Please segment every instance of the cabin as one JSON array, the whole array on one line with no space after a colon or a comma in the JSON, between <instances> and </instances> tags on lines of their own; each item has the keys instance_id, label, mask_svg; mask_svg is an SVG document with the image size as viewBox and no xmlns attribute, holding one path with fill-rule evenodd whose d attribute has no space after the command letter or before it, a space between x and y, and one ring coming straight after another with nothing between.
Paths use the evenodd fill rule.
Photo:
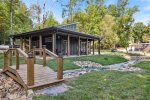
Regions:
<instances>
[{"instance_id":1,"label":"cabin","mask_svg":"<svg viewBox=\"0 0 150 100\"><path fill-rule=\"evenodd\" d=\"M100 55L100 43L101 39L100 37L96 37L91 35L76 31L76 23L72 23L72 24L63 25L50 27L38 30L23 33L15 35L10 36L11 40L11 44L13 45L10 49L9 47L5 53L4 51L4 65L3 72L12 78L26 89L26 90L31 89L44 88L42 87L48 86L59 83L64 81L63 76L63 55L68 55L66 56L75 55L87 55L91 54L91 49L94 55L95 47L94 42L98 40L98 52ZM54 58L55 61L56 59L56 66L57 70L56 72L51 69L46 63L46 59L47 55ZM41 57L43 57L43 61L42 66L40 62L40 65L36 60L36 53L40 54ZM12 63L12 55L14 55L16 60L15 59L16 63L14 66ZM23 59L25 63L24 64L20 64L20 57L21 57L25 58Z\"/></svg>"},{"instance_id":2,"label":"cabin","mask_svg":"<svg viewBox=\"0 0 150 100\"><path fill-rule=\"evenodd\" d=\"M13 45L20 45L20 47L22 50L29 51L33 48L42 48L43 45L49 50L58 55L68 55L66 56L75 55L87 55L91 54L91 51L94 55L94 42L97 41L99 46L98 47L98 52L100 55L100 37L93 36L82 32L78 32L76 29L77 23L73 23L69 24L50 27L33 31L23 33L15 35L12 35L11 37L13 40ZM16 42L19 40L21 42ZM17 44L18 43L20 44Z\"/></svg>"}]
</instances>

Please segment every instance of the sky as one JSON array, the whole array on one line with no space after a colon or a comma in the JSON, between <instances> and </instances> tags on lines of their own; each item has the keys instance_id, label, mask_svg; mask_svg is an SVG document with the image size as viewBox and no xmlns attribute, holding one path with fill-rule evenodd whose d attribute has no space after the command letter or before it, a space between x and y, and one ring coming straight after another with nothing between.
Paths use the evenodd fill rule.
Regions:
<instances>
[{"instance_id":1,"label":"sky","mask_svg":"<svg viewBox=\"0 0 150 100\"><path fill-rule=\"evenodd\" d=\"M142 23L147 24L150 20L150 0L129 0L129 7L134 7L132 6L137 5L139 8L139 12L138 12L133 16L135 20L135 22L144 22ZM58 0L46 0L46 11L52 11L54 16L59 23L62 23L63 20L62 15L62 8L60 4L61 3L55 2ZM26 7L30 7L34 2L35 4L37 0L21 0L28 6ZM105 4L107 5L112 4L116 4L117 2L117 0L105 0ZM39 0L39 3L42 8L43 6L44 0ZM64 3L68 0L62 0ZM84 4L83 5L84 7Z\"/></svg>"}]
</instances>

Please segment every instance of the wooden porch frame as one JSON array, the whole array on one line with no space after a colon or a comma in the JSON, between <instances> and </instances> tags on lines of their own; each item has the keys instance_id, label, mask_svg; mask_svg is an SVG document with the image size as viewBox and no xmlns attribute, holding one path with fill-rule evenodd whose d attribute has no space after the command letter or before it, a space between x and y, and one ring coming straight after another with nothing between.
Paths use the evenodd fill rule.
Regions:
<instances>
[{"instance_id":1,"label":"wooden porch frame","mask_svg":"<svg viewBox=\"0 0 150 100\"><path fill-rule=\"evenodd\" d=\"M70 56L70 35L68 33L67 38L67 56Z\"/></svg>"},{"instance_id":2,"label":"wooden porch frame","mask_svg":"<svg viewBox=\"0 0 150 100\"><path fill-rule=\"evenodd\" d=\"M95 48L94 39L93 42L93 55L95 55Z\"/></svg>"},{"instance_id":3,"label":"wooden porch frame","mask_svg":"<svg viewBox=\"0 0 150 100\"><path fill-rule=\"evenodd\" d=\"M80 43L80 35L78 38L78 56L80 56L80 50L81 52L80 48L81 44Z\"/></svg>"}]
</instances>

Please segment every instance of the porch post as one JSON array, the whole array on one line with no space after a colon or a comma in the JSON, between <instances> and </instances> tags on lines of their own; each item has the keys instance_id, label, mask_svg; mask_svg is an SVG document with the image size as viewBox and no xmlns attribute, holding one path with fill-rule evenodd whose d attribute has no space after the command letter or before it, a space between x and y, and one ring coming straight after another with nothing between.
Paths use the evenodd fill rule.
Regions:
<instances>
[{"instance_id":1,"label":"porch post","mask_svg":"<svg viewBox=\"0 0 150 100\"><path fill-rule=\"evenodd\" d=\"M15 44L16 40L17 39L13 38L13 48L15 48Z\"/></svg>"},{"instance_id":2,"label":"porch post","mask_svg":"<svg viewBox=\"0 0 150 100\"><path fill-rule=\"evenodd\" d=\"M91 41L88 42L90 42L89 45L90 46L89 49L90 49L89 53L91 54Z\"/></svg>"},{"instance_id":3,"label":"porch post","mask_svg":"<svg viewBox=\"0 0 150 100\"><path fill-rule=\"evenodd\" d=\"M80 57L80 37L79 35L78 42L78 54Z\"/></svg>"},{"instance_id":4,"label":"porch post","mask_svg":"<svg viewBox=\"0 0 150 100\"><path fill-rule=\"evenodd\" d=\"M39 35L39 48L42 48L42 35ZM40 50L40 56L42 56L42 52Z\"/></svg>"},{"instance_id":5,"label":"porch post","mask_svg":"<svg viewBox=\"0 0 150 100\"><path fill-rule=\"evenodd\" d=\"M24 48L26 52L26 37L24 37Z\"/></svg>"},{"instance_id":6,"label":"porch post","mask_svg":"<svg viewBox=\"0 0 150 100\"><path fill-rule=\"evenodd\" d=\"M20 47L22 51L23 49L23 38L21 36L20 41Z\"/></svg>"},{"instance_id":7,"label":"porch post","mask_svg":"<svg viewBox=\"0 0 150 100\"><path fill-rule=\"evenodd\" d=\"M68 36L67 41L68 39L67 44L67 48L68 46L67 50L68 48L67 53L68 57L70 54L70 35L68 33Z\"/></svg>"},{"instance_id":8,"label":"porch post","mask_svg":"<svg viewBox=\"0 0 150 100\"><path fill-rule=\"evenodd\" d=\"M10 45L13 46L13 37L10 37Z\"/></svg>"},{"instance_id":9,"label":"porch post","mask_svg":"<svg viewBox=\"0 0 150 100\"><path fill-rule=\"evenodd\" d=\"M55 53L56 53L56 33L53 33L52 36L52 52Z\"/></svg>"},{"instance_id":10,"label":"porch post","mask_svg":"<svg viewBox=\"0 0 150 100\"><path fill-rule=\"evenodd\" d=\"M25 50L25 38L23 38L23 50Z\"/></svg>"},{"instance_id":11,"label":"porch post","mask_svg":"<svg viewBox=\"0 0 150 100\"><path fill-rule=\"evenodd\" d=\"M98 41L98 53L100 56L100 38Z\"/></svg>"},{"instance_id":12,"label":"porch post","mask_svg":"<svg viewBox=\"0 0 150 100\"><path fill-rule=\"evenodd\" d=\"M93 55L95 54L94 50L95 52L94 48L95 49L94 43L94 39L93 42Z\"/></svg>"},{"instance_id":13,"label":"porch post","mask_svg":"<svg viewBox=\"0 0 150 100\"><path fill-rule=\"evenodd\" d=\"M86 44L86 55L88 55L88 39L87 37Z\"/></svg>"},{"instance_id":14,"label":"porch post","mask_svg":"<svg viewBox=\"0 0 150 100\"><path fill-rule=\"evenodd\" d=\"M31 51L32 47L32 40L30 39L32 39L30 35L29 37L29 51Z\"/></svg>"}]
</instances>

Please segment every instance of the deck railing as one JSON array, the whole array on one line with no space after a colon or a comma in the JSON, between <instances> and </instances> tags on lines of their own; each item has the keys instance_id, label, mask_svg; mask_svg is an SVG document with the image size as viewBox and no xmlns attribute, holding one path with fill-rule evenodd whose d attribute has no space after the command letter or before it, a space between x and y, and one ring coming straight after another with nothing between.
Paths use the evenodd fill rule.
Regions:
<instances>
[{"instance_id":1,"label":"deck railing","mask_svg":"<svg viewBox=\"0 0 150 100\"><path fill-rule=\"evenodd\" d=\"M57 78L58 80L63 79L63 57L61 56L59 56L47 49L46 48L44 45L43 48L33 48L32 50L34 58L35 63L36 63L36 59L35 55L36 57L36 52L39 52L43 54L43 67L46 66L46 55L50 55L48 56L55 58L57 63Z\"/></svg>"},{"instance_id":2,"label":"deck railing","mask_svg":"<svg viewBox=\"0 0 150 100\"><path fill-rule=\"evenodd\" d=\"M27 54L19 48L10 48L5 52L4 53L4 66L3 70L6 71L4 70L8 68L6 67L12 66L12 53L16 52L15 53L16 57L15 56L16 60L16 70L19 70L20 65L19 62L20 62L19 55L22 55L24 58L27 65L27 85L31 86L34 85L34 60L33 56L29 53L30 54Z\"/></svg>"},{"instance_id":3,"label":"deck railing","mask_svg":"<svg viewBox=\"0 0 150 100\"><path fill-rule=\"evenodd\" d=\"M10 48L5 52L4 53L4 66L3 70L6 71L4 70L8 68L6 67L12 66L12 53L13 55L15 51L16 65L16 70L19 70L20 66L20 62L19 64L20 60L19 55L22 55L24 58L25 62L27 65L27 85L30 86L34 85L34 65L36 62L36 53L34 52L42 52L43 56L43 66L46 66L46 54L51 56L52 57L56 58L57 62L57 79L59 80L63 79L63 57L57 55L45 48L36 48L32 49L29 53L28 51L28 54L24 52L24 51L19 48Z\"/></svg>"}]
</instances>

